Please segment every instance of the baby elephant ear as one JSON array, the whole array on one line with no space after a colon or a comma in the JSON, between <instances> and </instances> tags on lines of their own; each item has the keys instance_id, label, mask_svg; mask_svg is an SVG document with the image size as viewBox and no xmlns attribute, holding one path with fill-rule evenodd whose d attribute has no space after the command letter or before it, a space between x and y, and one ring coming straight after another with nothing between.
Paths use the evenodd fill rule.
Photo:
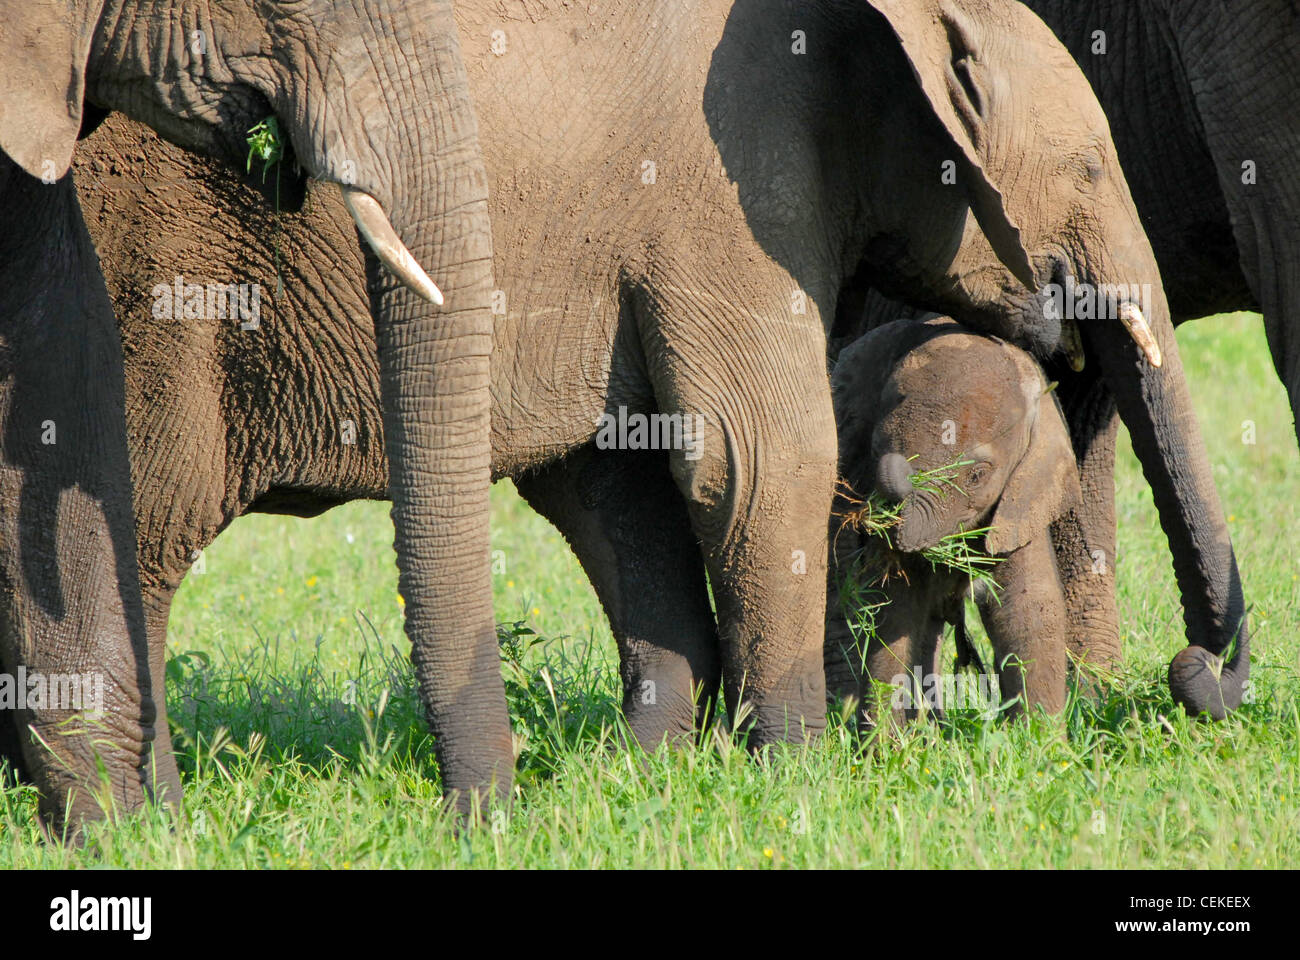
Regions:
<instances>
[{"instance_id":1,"label":"baby elephant ear","mask_svg":"<svg viewBox=\"0 0 1300 960\"><path fill-rule=\"evenodd\" d=\"M1046 535L1050 524L1082 501L1075 456L1063 418L1053 393L1043 391L1030 411L1034 419L1027 448L1021 461L1011 473L991 520L992 529L986 537L986 548L990 554L1005 555L1031 542L1034 538Z\"/></svg>"},{"instance_id":2,"label":"baby elephant ear","mask_svg":"<svg viewBox=\"0 0 1300 960\"><path fill-rule=\"evenodd\" d=\"M1005 30L1020 17L1033 15L1007 0L973 0L961 5L948 0L870 0L870 5L886 19L911 66L914 77L934 113L949 134L970 208L997 257L1027 289L1036 290L1034 271L1011 204L987 165L989 144L996 139L990 130L990 118L999 110L1010 109L1005 92L1015 87L1012 71L1019 65L1000 61L985 51L984 35Z\"/></svg>"},{"instance_id":3,"label":"baby elephant ear","mask_svg":"<svg viewBox=\"0 0 1300 960\"><path fill-rule=\"evenodd\" d=\"M0 27L0 149L32 176L50 180L60 179L68 170L81 124L86 68L91 42L101 12L102 0L19 0L6 4Z\"/></svg>"}]
</instances>

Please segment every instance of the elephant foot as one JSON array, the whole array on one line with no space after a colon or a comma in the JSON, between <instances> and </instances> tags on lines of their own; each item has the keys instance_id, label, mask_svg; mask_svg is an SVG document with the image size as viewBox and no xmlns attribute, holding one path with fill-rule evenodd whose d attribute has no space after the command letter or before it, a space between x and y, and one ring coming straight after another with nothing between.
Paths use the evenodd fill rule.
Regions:
<instances>
[{"instance_id":1,"label":"elephant foot","mask_svg":"<svg viewBox=\"0 0 1300 960\"><path fill-rule=\"evenodd\" d=\"M693 687L688 676L684 684L667 683L662 675L653 680L639 674L625 690L623 709L628 726L642 750L651 754L663 743L678 747L694 743L712 720L715 693Z\"/></svg>"},{"instance_id":2,"label":"elephant foot","mask_svg":"<svg viewBox=\"0 0 1300 960\"><path fill-rule=\"evenodd\" d=\"M1168 674L1170 688L1174 698L1192 717L1207 713L1212 719L1221 720L1241 704L1248 671L1248 660L1241 650L1228 664L1203 647L1192 645L1180 651L1172 660ZM1245 658L1246 670L1239 670L1238 665Z\"/></svg>"},{"instance_id":3,"label":"elephant foot","mask_svg":"<svg viewBox=\"0 0 1300 960\"><path fill-rule=\"evenodd\" d=\"M733 719L733 729L745 736L748 749L753 753L759 753L765 747L776 744L807 744L819 737L826 727L826 698L824 681L819 672L816 676L809 677L785 690L780 695L757 698L747 698L742 702Z\"/></svg>"}]
</instances>

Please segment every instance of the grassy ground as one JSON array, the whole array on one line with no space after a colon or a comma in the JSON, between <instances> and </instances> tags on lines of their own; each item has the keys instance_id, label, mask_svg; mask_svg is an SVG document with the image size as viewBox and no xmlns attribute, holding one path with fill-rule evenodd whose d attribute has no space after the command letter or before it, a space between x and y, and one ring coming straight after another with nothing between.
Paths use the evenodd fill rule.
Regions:
<instances>
[{"instance_id":1,"label":"grassy ground","mask_svg":"<svg viewBox=\"0 0 1300 960\"><path fill-rule=\"evenodd\" d=\"M186 580L173 610L168 694L189 819L177 826L159 811L93 830L84 850L39 843L30 788L0 790L0 867L88 865L215 867L570 866L1174 867L1293 866L1300 861L1300 707L1297 696L1300 600L1300 460L1285 398L1268 358L1258 317L1243 315L1184 326L1179 338L1253 611L1255 697L1233 720L1217 725L1191 723L1172 706L1163 677L1168 660L1185 642L1171 569L1150 496L1125 440L1121 451L1119 589L1128 664L1100 701L1074 699L1063 722L1007 726L985 717L944 729L919 724L890 749L873 751L837 720L815 748L754 760L719 735L697 749L642 758L614 748L619 703L614 645L593 593L557 534L502 483L493 491L496 615L548 640L521 633L505 666L514 723L523 740L517 804L483 830L457 836L447 824L429 738L418 718L405 653L386 504L357 503L310 521L263 516L242 519L205 554L206 571ZM1254 422L1254 444L1243 443L1243 420Z\"/></svg>"}]
</instances>

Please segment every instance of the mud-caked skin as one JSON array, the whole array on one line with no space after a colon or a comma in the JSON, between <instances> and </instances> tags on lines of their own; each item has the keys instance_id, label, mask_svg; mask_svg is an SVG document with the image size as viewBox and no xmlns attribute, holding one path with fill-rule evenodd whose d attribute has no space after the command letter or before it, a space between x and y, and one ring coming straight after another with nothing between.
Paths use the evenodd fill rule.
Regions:
<instances>
[{"instance_id":1,"label":"mud-caked skin","mask_svg":"<svg viewBox=\"0 0 1300 960\"><path fill-rule=\"evenodd\" d=\"M841 473L849 489L864 497L873 491L902 508L888 560L864 535L833 514L831 524L832 565L828 589L826 660L829 696L858 700L868 723L914 716L925 690L912 688L907 699L890 690L883 704L875 684L943 676L939 655L945 623L953 623L963 638L964 596L971 592L969 578L945 568L935 569L919 553L958 532L991 527L981 546L1000 561L992 570L999 591L976 590L975 599L992 644L1003 701L1016 701L1009 712L1035 707L1057 713L1065 703L1067 613L1049 527L1080 502L1074 454L1059 407L1038 365L1027 353L1000 339L976 334L947 317L901 320L881 326L841 351L831 378L839 432ZM888 603L877 612L874 636L855 642L838 589L865 547L885 564L868 569L893 571L880 589ZM914 485L912 474L951 467L945 481Z\"/></svg>"},{"instance_id":2,"label":"mud-caked skin","mask_svg":"<svg viewBox=\"0 0 1300 960\"><path fill-rule=\"evenodd\" d=\"M823 727L826 530L838 457L825 347L841 291L854 276L1054 356L1063 333L1036 290L1063 270L1098 283L1157 276L1099 110L1069 55L1020 4L1000 1L615 0L599 5L465 1L454 5L483 147L493 231L491 466L564 531L597 587L624 656L625 703L642 744L689 732L720 676L729 708L749 702L751 746L812 736ZM340 500L383 493L382 450L440 447L414 430L447 408L439 399L410 397L401 438L381 434L372 361L365 279L350 222L331 193L312 189L306 208L273 222L235 179L111 117L81 148L85 199L122 325L142 577L152 611L150 646L160 645L167 604L195 552L246 509L313 512ZM495 705L457 714L457 695L494 705L496 651L456 619L489 608L486 553L445 555L445 536L421 534L399 510L399 538L410 534L401 592L423 591L413 635L439 639L414 651L426 701L436 703L443 776L457 790L481 785L500 750ZM1148 315L1167 365L1150 369L1118 320L1093 324L1087 342L1136 402L1123 410L1141 433L1183 388L1159 285ZM192 282L284 283L255 331L218 319L161 322L150 314L150 290L180 274ZM596 449L599 417L620 412L700 418L699 437L666 452ZM445 472L429 462L389 483L458 531L487 510L472 486L445 487ZM476 397L465 365L428 345L390 353ZM1151 446L1146 467L1209 516L1219 511L1211 489L1181 486L1167 448ZM1175 453L1194 458L1199 447L1193 424L1181 423ZM465 439L465 470L480 449ZM444 677L431 652L451 658Z\"/></svg>"},{"instance_id":3,"label":"mud-caked skin","mask_svg":"<svg viewBox=\"0 0 1300 960\"><path fill-rule=\"evenodd\" d=\"M169 361L164 377L139 392L124 372L122 343L69 167L76 144L113 110L134 118L181 147L205 153L234 182L260 177L247 171L249 128L273 117L287 163L258 195L296 205L308 174L337 193L345 188L384 263L400 263L419 295L349 247L349 268L370 282L355 289L357 314L370 320L373 363L367 385L386 418L401 569L426 561L439 573L404 587L415 658L449 784L483 785L512 760L491 608L489 574L479 561L488 549L490 291L491 243L482 160L449 0L151 3L134 0L51 0L5 4L0 32L0 577L0 673L74 678L103 688L103 717L88 723L74 694L0 712L0 751L40 787L42 820L53 836L76 835L82 821L131 811L150 797L178 803L180 788L166 721L161 634L167 608L155 589L143 604L139 569L156 578L156 564L138 564L132 506L143 502L128 453L128 420L171 430L222 415L209 364L186 365L214 340L211 328L162 325L137 361L150 370ZM220 526L236 502L208 484L207 467L240 450L239 438L169 452L157 436L142 455L174 489L161 490L156 510L184 516L196 543ZM441 588L440 576L479 592L431 617L428 595ZM148 317L154 286L173 282L170 272L150 278L132 301ZM432 269L450 308L435 312L432 282L411 261ZM103 171L111 180L142 158L134 154ZM459 641L428 648L420 639L436 634ZM94 206L105 187L92 176L87 195ZM119 228L152 228L127 212ZM411 476L424 477L419 498L409 495ZM237 215L225 227L238 236L247 226ZM302 350L326 332L303 333ZM174 223L158 232L174 241ZM320 276L336 268L322 259Z\"/></svg>"}]
</instances>

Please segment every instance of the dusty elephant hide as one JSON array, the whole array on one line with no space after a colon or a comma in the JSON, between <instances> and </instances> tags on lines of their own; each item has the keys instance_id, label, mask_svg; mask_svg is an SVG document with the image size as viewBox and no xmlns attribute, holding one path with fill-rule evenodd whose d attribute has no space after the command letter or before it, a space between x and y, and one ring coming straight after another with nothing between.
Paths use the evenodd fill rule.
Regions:
<instances>
[{"instance_id":1,"label":"dusty elephant hide","mask_svg":"<svg viewBox=\"0 0 1300 960\"><path fill-rule=\"evenodd\" d=\"M477 562L488 549L490 288L491 237L482 160L449 0L156 3L133 0L47 0L5 4L0 53L0 423L0 675L38 677L64 693L0 710L0 752L39 787L41 824L55 836L78 837L83 821L129 813L151 799L175 806L181 789L165 716L164 646L149 643L156 613L141 606L125 406L143 402L124 388L123 355L114 314L69 169L76 143L111 111L122 111L183 148L203 152L230 181L248 180L249 130L274 131L285 160L277 193L292 206L309 175L341 195L368 241L367 288L356 307L373 320L390 462L400 571L428 562L430 572L406 583L407 627L447 787L481 787L512 760L486 570ZM429 602L447 580L467 594L459 603ZM72 682L104 690L89 707ZM457 309L434 313L444 292ZM417 497L406 478L423 477ZM439 275L439 291L420 263Z\"/></svg>"}]
</instances>

